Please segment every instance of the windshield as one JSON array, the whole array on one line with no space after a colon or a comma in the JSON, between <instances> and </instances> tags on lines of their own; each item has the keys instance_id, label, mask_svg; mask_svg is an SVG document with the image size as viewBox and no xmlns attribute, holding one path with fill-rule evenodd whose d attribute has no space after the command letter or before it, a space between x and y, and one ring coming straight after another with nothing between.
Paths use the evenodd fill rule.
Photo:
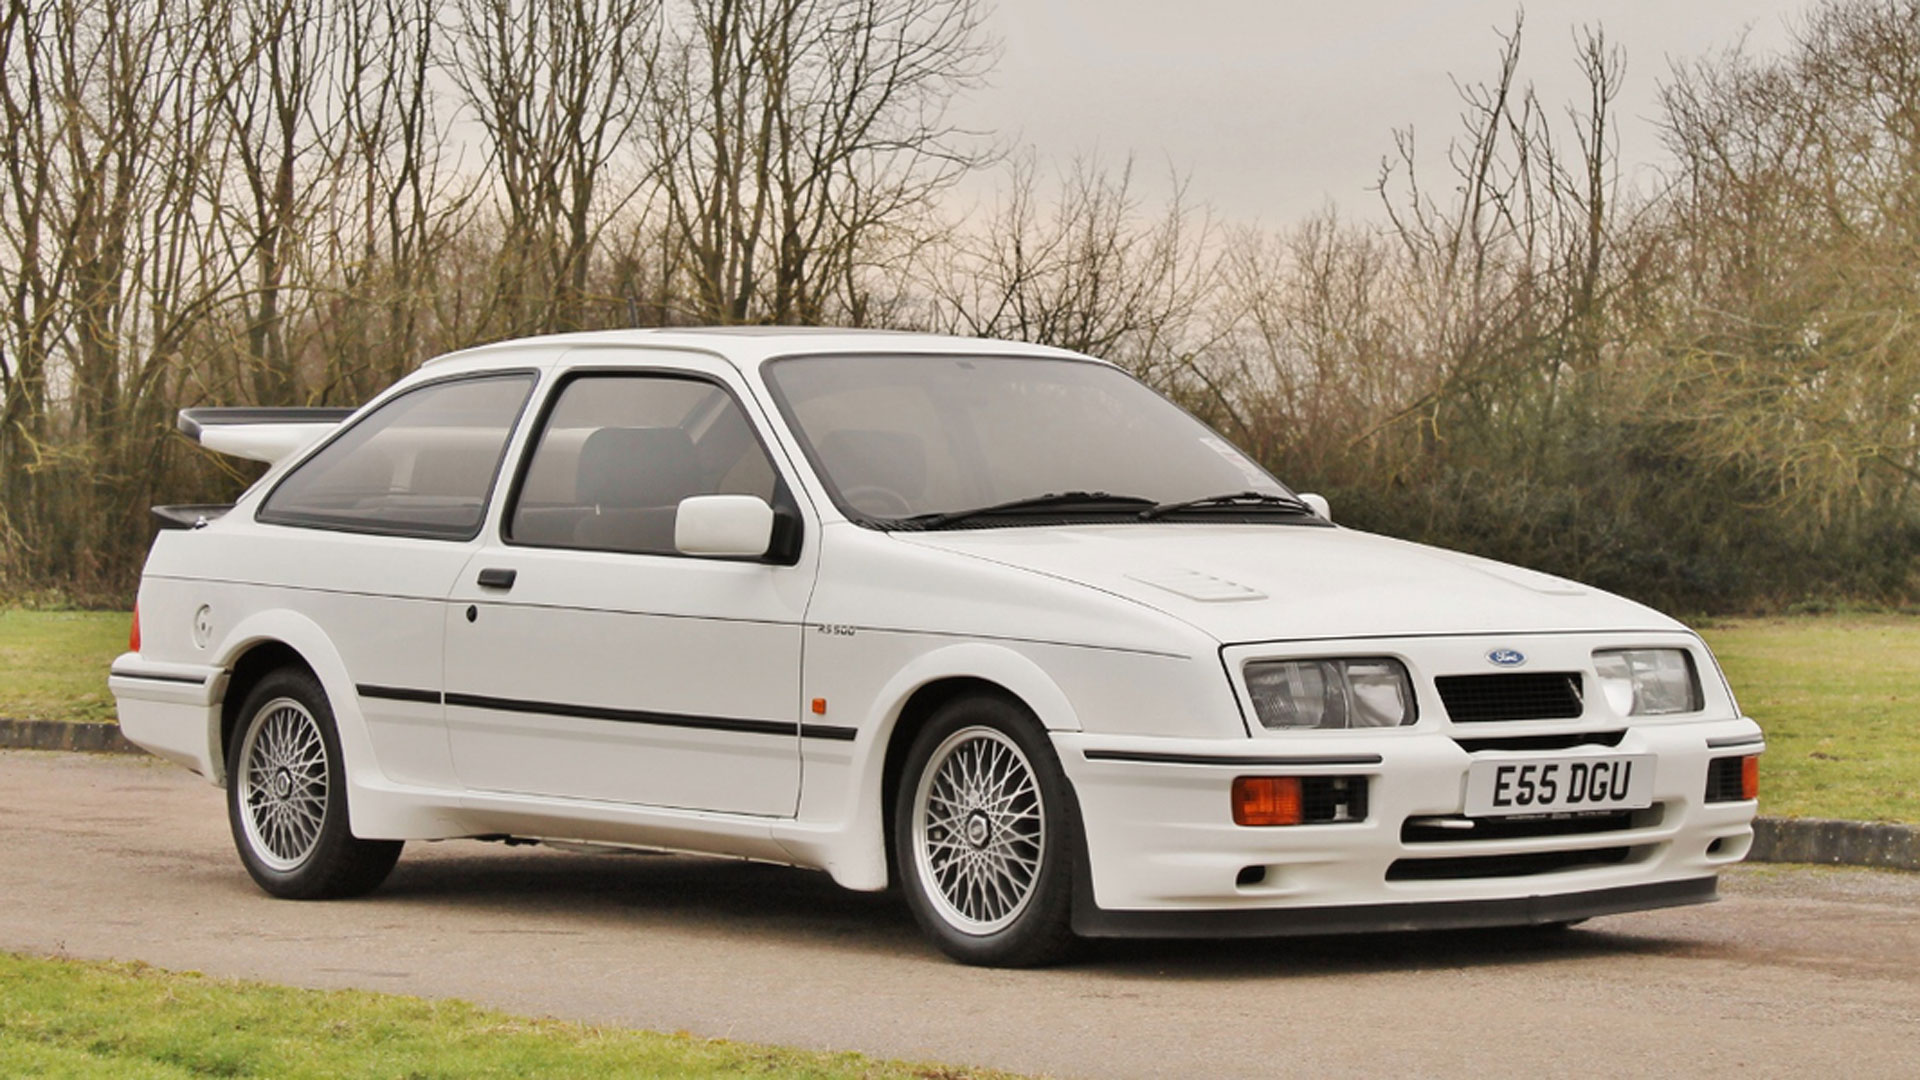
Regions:
<instances>
[{"instance_id":1,"label":"windshield","mask_svg":"<svg viewBox=\"0 0 1920 1080\"><path fill-rule=\"evenodd\" d=\"M1179 408L1114 367L1085 361L1023 357L858 355L794 357L771 362L765 370L777 401L842 510L879 527L900 527L1045 496L1069 496L1011 510L1052 519L1135 519L1143 507L1234 493L1287 496L1287 490L1245 455ZM990 524L1022 523L998 515Z\"/></svg>"}]
</instances>

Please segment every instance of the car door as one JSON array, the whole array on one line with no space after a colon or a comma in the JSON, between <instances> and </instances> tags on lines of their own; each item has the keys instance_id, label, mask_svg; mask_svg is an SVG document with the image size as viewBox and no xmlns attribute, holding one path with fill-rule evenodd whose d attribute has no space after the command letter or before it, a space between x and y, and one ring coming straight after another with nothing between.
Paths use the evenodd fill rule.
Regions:
<instances>
[{"instance_id":1,"label":"car door","mask_svg":"<svg viewBox=\"0 0 1920 1080\"><path fill-rule=\"evenodd\" d=\"M297 611L320 627L346 667L380 772L393 781L426 786L454 786L438 697L445 598L477 548L484 515L514 428L537 380L532 369L457 374L401 390L357 419L277 481L256 514L259 531L244 533L222 568L228 583L275 583L277 604Z\"/></svg>"},{"instance_id":2,"label":"car door","mask_svg":"<svg viewBox=\"0 0 1920 1080\"><path fill-rule=\"evenodd\" d=\"M799 510L763 439L735 374L718 361L687 354L672 370L581 366L557 381L523 450L514 486L493 533L455 585L447 611L445 705L456 774L471 789L761 815L792 815L798 799L802 619L815 574L812 545L787 544L785 552L761 560L683 557L673 546L678 501L700 494L751 494L776 506L785 530L798 530Z\"/></svg>"}]
</instances>

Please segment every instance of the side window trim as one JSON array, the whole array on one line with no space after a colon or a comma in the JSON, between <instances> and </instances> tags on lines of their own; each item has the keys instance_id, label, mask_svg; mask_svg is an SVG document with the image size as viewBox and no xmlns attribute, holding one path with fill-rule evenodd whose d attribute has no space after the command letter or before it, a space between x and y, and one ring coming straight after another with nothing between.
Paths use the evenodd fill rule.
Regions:
<instances>
[{"instance_id":1,"label":"side window trim","mask_svg":"<svg viewBox=\"0 0 1920 1080\"><path fill-rule=\"evenodd\" d=\"M519 367L461 373L423 382L376 400L349 423L343 425L306 451L279 477L257 504L252 518L258 523L313 530L463 543L474 540L483 530L513 439L541 385L540 370ZM334 445L399 400L424 391L458 383L502 379L525 379L526 391L509 421L481 500L481 513L474 527L459 534L409 526L403 523L383 525L375 520L363 523L326 518L309 518L296 513L269 510L269 505L284 485Z\"/></svg>"},{"instance_id":2,"label":"side window trim","mask_svg":"<svg viewBox=\"0 0 1920 1080\"><path fill-rule=\"evenodd\" d=\"M799 560L804 538L804 519L792 486L762 428L734 388L711 373L676 367L594 367L581 367L564 373L545 389L533 421L523 441L501 509L495 537L503 546L548 551L575 551L636 557L695 558L675 551L631 551L601 547L547 544L514 538L513 525L530 471L554 413L570 384L587 378L634 378L699 382L717 389L740 416L774 476L772 507L775 512L775 535L767 556L739 561L794 566Z\"/></svg>"}]
</instances>

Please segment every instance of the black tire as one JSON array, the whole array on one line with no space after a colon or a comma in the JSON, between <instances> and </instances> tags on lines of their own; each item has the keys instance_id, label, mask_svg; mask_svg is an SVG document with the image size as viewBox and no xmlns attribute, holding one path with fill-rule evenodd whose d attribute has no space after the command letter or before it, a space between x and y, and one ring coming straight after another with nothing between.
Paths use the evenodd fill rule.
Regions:
<instances>
[{"instance_id":1,"label":"black tire","mask_svg":"<svg viewBox=\"0 0 1920 1080\"><path fill-rule=\"evenodd\" d=\"M334 720L327 697L314 676L304 669L284 668L266 675L246 696L227 753L227 804L230 827L241 861L254 881L267 893L285 899L328 899L360 896L377 888L391 872L403 848L403 842L361 840L350 833L344 765Z\"/></svg>"},{"instance_id":2,"label":"black tire","mask_svg":"<svg viewBox=\"0 0 1920 1080\"><path fill-rule=\"evenodd\" d=\"M1078 824L1068 785L1049 740L1029 711L1003 698L977 694L957 699L941 707L917 735L907 755L894 803L893 840L895 862L909 907L922 930L950 957L968 964L1002 967L1038 966L1062 961L1071 950L1072 881L1079 848Z\"/></svg>"}]
</instances>

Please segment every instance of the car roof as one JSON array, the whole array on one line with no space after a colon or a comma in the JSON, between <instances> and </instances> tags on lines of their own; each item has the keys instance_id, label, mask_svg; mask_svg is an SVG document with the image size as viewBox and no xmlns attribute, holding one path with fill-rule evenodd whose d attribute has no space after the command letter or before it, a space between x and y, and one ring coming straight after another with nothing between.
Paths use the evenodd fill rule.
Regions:
<instances>
[{"instance_id":1,"label":"car roof","mask_svg":"<svg viewBox=\"0 0 1920 1080\"><path fill-rule=\"evenodd\" d=\"M578 347L589 348L623 347L692 350L720 356L746 369L776 356L829 353L900 353L1038 356L1089 360L1086 355L1052 347L995 339L890 330L751 325L629 329L570 333L508 340L450 353L426 362L430 366L453 360L501 359L530 348Z\"/></svg>"}]
</instances>

